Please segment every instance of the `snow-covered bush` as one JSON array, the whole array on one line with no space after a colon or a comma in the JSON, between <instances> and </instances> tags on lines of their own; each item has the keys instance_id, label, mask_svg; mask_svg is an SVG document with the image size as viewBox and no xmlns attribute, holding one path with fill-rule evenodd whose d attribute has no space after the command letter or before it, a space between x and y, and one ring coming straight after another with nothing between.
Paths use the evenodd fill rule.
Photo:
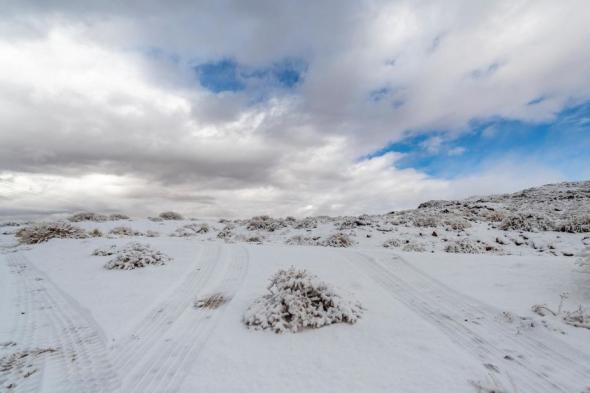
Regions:
<instances>
[{"instance_id":1,"label":"snow-covered bush","mask_svg":"<svg viewBox=\"0 0 590 393\"><path fill-rule=\"evenodd\" d=\"M233 236L233 232L234 227L232 224L228 224L217 234L217 238L222 239L227 241L231 239Z\"/></svg>"},{"instance_id":2,"label":"snow-covered bush","mask_svg":"<svg viewBox=\"0 0 590 393\"><path fill-rule=\"evenodd\" d=\"M382 246L386 248L400 247L402 244L402 243L399 239L393 238L385 241Z\"/></svg>"},{"instance_id":3,"label":"snow-covered bush","mask_svg":"<svg viewBox=\"0 0 590 393\"><path fill-rule=\"evenodd\" d=\"M130 217L124 214L116 213L109 215L109 220L111 221L126 220L130 219Z\"/></svg>"},{"instance_id":4,"label":"snow-covered bush","mask_svg":"<svg viewBox=\"0 0 590 393\"><path fill-rule=\"evenodd\" d=\"M319 245L319 241L320 237L318 236L310 237L298 235L296 235L289 238L285 241L285 244L292 245L316 246Z\"/></svg>"},{"instance_id":5,"label":"snow-covered bush","mask_svg":"<svg viewBox=\"0 0 590 393\"><path fill-rule=\"evenodd\" d=\"M562 232L577 233L583 233L590 232L590 216L586 215L584 216L578 216L570 217L562 221L559 225L558 230Z\"/></svg>"},{"instance_id":6,"label":"snow-covered bush","mask_svg":"<svg viewBox=\"0 0 590 393\"><path fill-rule=\"evenodd\" d=\"M116 245L109 245L111 246L107 246L96 248L92 253L93 256L108 256L112 255L116 253L117 249Z\"/></svg>"},{"instance_id":7,"label":"snow-covered bush","mask_svg":"<svg viewBox=\"0 0 590 393\"><path fill-rule=\"evenodd\" d=\"M88 236L93 237L102 237L103 235L102 231L101 231L97 228L94 229L89 231L88 232Z\"/></svg>"},{"instance_id":8,"label":"snow-covered bush","mask_svg":"<svg viewBox=\"0 0 590 393\"><path fill-rule=\"evenodd\" d=\"M277 333L288 332L295 332L307 328L316 328L340 322L355 323L361 316L363 308L358 302L347 299L336 293L333 288L313 275L301 270L291 269L281 270L272 277L270 284L267 288L269 293L257 299L246 311L243 320L247 326L256 329L268 329Z\"/></svg>"},{"instance_id":9,"label":"snow-covered bush","mask_svg":"<svg viewBox=\"0 0 590 393\"><path fill-rule=\"evenodd\" d=\"M477 254L482 253L486 251L486 246L480 243L475 242L469 239L464 238L457 241L452 241L447 244L445 248L445 252L450 253L458 253Z\"/></svg>"},{"instance_id":10,"label":"snow-covered bush","mask_svg":"<svg viewBox=\"0 0 590 393\"><path fill-rule=\"evenodd\" d=\"M164 220L182 220L183 218L184 217L180 214L172 211L167 211L159 214L159 218L163 219Z\"/></svg>"},{"instance_id":11,"label":"snow-covered bush","mask_svg":"<svg viewBox=\"0 0 590 393\"><path fill-rule=\"evenodd\" d=\"M148 221L149 220L153 222L163 222L164 220L162 218L158 217L148 217Z\"/></svg>"},{"instance_id":12,"label":"snow-covered bush","mask_svg":"<svg viewBox=\"0 0 590 393\"><path fill-rule=\"evenodd\" d=\"M278 230L287 226L287 225L284 221L279 219L275 219L269 216L266 215L253 217L246 223L246 228L251 231L256 230L261 230L271 232Z\"/></svg>"},{"instance_id":13,"label":"snow-covered bush","mask_svg":"<svg viewBox=\"0 0 590 393\"><path fill-rule=\"evenodd\" d=\"M205 223L201 224L189 224L178 228L169 236L185 237L189 237L201 234L209 233L209 226Z\"/></svg>"},{"instance_id":14,"label":"snow-covered bush","mask_svg":"<svg viewBox=\"0 0 590 393\"><path fill-rule=\"evenodd\" d=\"M148 237L159 237L160 235L160 233L156 231L150 230L148 230L145 232L145 236Z\"/></svg>"},{"instance_id":15,"label":"snow-covered bush","mask_svg":"<svg viewBox=\"0 0 590 393\"><path fill-rule=\"evenodd\" d=\"M423 214L419 214L421 215L417 215L412 218L412 224L417 227L436 227L440 222L438 218L433 215Z\"/></svg>"},{"instance_id":16,"label":"snow-covered bush","mask_svg":"<svg viewBox=\"0 0 590 393\"><path fill-rule=\"evenodd\" d=\"M403 244L401 250L407 252L425 252L426 250L426 246L422 243L417 242L409 240L406 240Z\"/></svg>"},{"instance_id":17,"label":"snow-covered bush","mask_svg":"<svg viewBox=\"0 0 590 393\"><path fill-rule=\"evenodd\" d=\"M463 218L457 217L450 217L443 219L443 221L442 222L444 226L453 230L464 230L471 227L472 226L470 222Z\"/></svg>"},{"instance_id":18,"label":"snow-covered bush","mask_svg":"<svg viewBox=\"0 0 590 393\"><path fill-rule=\"evenodd\" d=\"M368 226L372 224L370 217L366 215L357 217L345 217L340 223L336 223L338 230L353 229L362 226Z\"/></svg>"},{"instance_id":19,"label":"snow-covered bush","mask_svg":"<svg viewBox=\"0 0 590 393\"><path fill-rule=\"evenodd\" d=\"M318 222L316 218L312 217L306 217L306 218L292 222L292 224L293 228L298 229L313 229L317 228L317 226Z\"/></svg>"},{"instance_id":20,"label":"snow-covered bush","mask_svg":"<svg viewBox=\"0 0 590 393\"><path fill-rule=\"evenodd\" d=\"M59 221L57 222L51 222L37 223L20 229L16 232L16 236L19 242L26 244L34 244L48 241L49 239L56 238L73 238L78 239L88 237L83 229L66 222Z\"/></svg>"},{"instance_id":21,"label":"snow-covered bush","mask_svg":"<svg viewBox=\"0 0 590 393\"><path fill-rule=\"evenodd\" d=\"M105 269L112 269L129 270L144 267L148 265L162 265L172 260L171 258L157 250L152 249L150 245L137 242L132 242L117 250L113 258L105 264Z\"/></svg>"},{"instance_id":22,"label":"snow-covered bush","mask_svg":"<svg viewBox=\"0 0 590 393\"><path fill-rule=\"evenodd\" d=\"M547 217L530 213L518 213L507 216L500 224L500 229L505 230L521 230L530 232L539 231L550 231L555 229L554 223Z\"/></svg>"},{"instance_id":23,"label":"snow-covered bush","mask_svg":"<svg viewBox=\"0 0 590 393\"><path fill-rule=\"evenodd\" d=\"M114 228L109 231L109 234L120 236L141 236L145 235L141 232L137 231L127 226L119 226Z\"/></svg>"},{"instance_id":24,"label":"snow-covered bush","mask_svg":"<svg viewBox=\"0 0 590 393\"><path fill-rule=\"evenodd\" d=\"M354 243L349 236L343 233L339 232L330 236L322 241L321 245L325 246L334 247L351 247Z\"/></svg>"},{"instance_id":25,"label":"snow-covered bush","mask_svg":"<svg viewBox=\"0 0 590 393\"><path fill-rule=\"evenodd\" d=\"M74 222L90 221L97 222L103 222L108 220L108 216L91 212L81 212L73 215L68 218L69 221Z\"/></svg>"}]
</instances>

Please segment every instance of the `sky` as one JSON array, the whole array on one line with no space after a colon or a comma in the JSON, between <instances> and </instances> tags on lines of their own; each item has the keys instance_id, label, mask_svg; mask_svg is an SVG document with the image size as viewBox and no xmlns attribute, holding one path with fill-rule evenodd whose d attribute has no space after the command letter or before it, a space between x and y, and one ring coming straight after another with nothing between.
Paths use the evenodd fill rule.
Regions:
<instances>
[{"instance_id":1,"label":"sky","mask_svg":"<svg viewBox=\"0 0 590 393\"><path fill-rule=\"evenodd\" d=\"M96 211L146 215L172 209L193 216L247 217L260 214L304 216L379 213L414 207L425 200L461 198L481 194L509 192L540 184L590 179L590 3L584 0L408 1L158 1L133 2L25 1L1 1L0 35L0 215L52 212Z\"/></svg>"}]
</instances>

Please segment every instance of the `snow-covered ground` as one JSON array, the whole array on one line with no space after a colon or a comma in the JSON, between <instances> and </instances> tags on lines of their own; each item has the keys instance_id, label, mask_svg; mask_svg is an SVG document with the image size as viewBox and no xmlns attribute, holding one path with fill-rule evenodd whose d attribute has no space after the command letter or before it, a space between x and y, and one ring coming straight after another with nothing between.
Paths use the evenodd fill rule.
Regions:
<instances>
[{"instance_id":1,"label":"snow-covered ground","mask_svg":"<svg viewBox=\"0 0 590 393\"><path fill-rule=\"evenodd\" d=\"M566 323L564 316L590 304L590 274L577 264L590 239L585 228L590 196L588 183L568 183L505 196L477 198L459 202L431 202L415 210L375 216L293 219L260 218L234 221L137 219L72 223L95 236L16 245L15 233L25 225L2 226L0 240L0 390L10 392L467 392L590 392L590 329ZM354 324L341 323L294 333L276 333L248 329L242 320L245 311L265 290L273 273L291 266L307 270L364 305L363 317ZM142 242L173 260L132 270L108 270L103 267L113 256L92 255L97 248L121 247L132 241ZM212 307L197 307L201 299L216 298ZM562 311L555 317L543 307L534 312L533 305L544 305L551 311ZM125 225L129 230L109 231ZM562 227L569 222L579 227Z\"/></svg>"}]
</instances>

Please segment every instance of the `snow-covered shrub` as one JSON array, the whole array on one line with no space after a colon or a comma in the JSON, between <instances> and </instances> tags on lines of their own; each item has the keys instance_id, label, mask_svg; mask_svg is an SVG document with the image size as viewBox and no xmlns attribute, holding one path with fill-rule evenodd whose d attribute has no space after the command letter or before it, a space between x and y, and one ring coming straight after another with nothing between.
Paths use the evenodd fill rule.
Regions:
<instances>
[{"instance_id":1,"label":"snow-covered shrub","mask_svg":"<svg viewBox=\"0 0 590 393\"><path fill-rule=\"evenodd\" d=\"M225 240L230 240L233 236L233 232L231 231L235 228L234 227L232 224L228 224L217 234L217 238Z\"/></svg>"},{"instance_id":2,"label":"snow-covered shrub","mask_svg":"<svg viewBox=\"0 0 590 393\"><path fill-rule=\"evenodd\" d=\"M296 235L289 238L285 241L286 244L291 245L315 246L319 245L319 242L320 236L310 237L298 235Z\"/></svg>"},{"instance_id":3,"label":"snow-covered shrub","mask_svg":"<svg viewBox=\"0 0 590 393\"><path fill-rule=\"evenodd\" d=\"M339 224L335 223L339 230L352 229L362 226L368 226L372 224L370 217L365 215L357 217L345 217Z\"/></svg>"},{"instance_id":4,"label":"snow-covered shrub","mask_svg":"<svg viewBox=\"0 0 590 393\"><path fill-rule=\"evenodd\" d=\"M443 221L442 222L444 226L449 228L453 230L464 230L471 227L471 223L465 219L464 218L456 217L450 217L443 219Z\"/></svg>"},{"instance_id":5,"label":"snow-covered shrub","mask_svg":"<svg viewBox=\"0 0 590 393\"><path fill-rule=\"evenodd\" d=\"M59 221L57 222L51 222L37 223L20 229L16 232L16 236L21 243L28 244L34 244L48 241L49 239L56 238L73 238L78 239L88 237L83 229L66 222Z\"/></svg>"},{"instance_id":6,"label":"snow-covered shrub","mask_svg":"<svg viewBox=\"0 0 590 393\"><path fill-rule=\"evenodd\" d=\"M407 252L425 252L426 250L426 246L422 243L417 242L408 240L406 240L403 244L401 250Z\"/></svg>"},{"instance_id":7,"label":"snow-covered shrub","mask_svg":"<svg viewBox=\"0 0 590 393\"><path fill-rule=\"evenodd\" d=\"M354 323L361 317L363 308L358 302L347 299L336 293L333 288L313 275L301 270L291 269L281 270L271 277L270 284L267 288L269 293L257 299L246 311L243 320L247 326L256 329L268 329L277 333L288 332L296 332L305 328L317 328L339 322Z\"/></svg>"},{"instance_id":8,"label":"snow-covered shrub","mask_svg":"<svg viewBox=\"0 0 590 393\"><path fill-rule=\"evenodd\" d=\"M141 232L137 231L127 226L119 226L114 228L109 231L109 234L120 236L141 236L145 235Z\"/></svg>"},{"instance_id":9,"label":"snow-covered shrub","mask_svg":"<svg viewBox=\"0 0 590 393\"><path fill-rule=\"evenodd\" d=\"M68 218L69 221L74 222L90 221L97 222L103 222L108 220L108 216L91 212L81 212L73 215Z\"/></svg>"},{"instance_id":10,"label":"snow-covered shrub","mask_svg":"<svg viewBox=\"0 0 590 393\"><path fill-rule=\"evenodd\" d=\"M172 260L171 258L157 250L152 249L150 245L137 242L132 242L117 250L113 258L105 264L105 269L112 269L129 270L144 267L148 265L162 265Z\"/></svg>"},{"instance_id":11,"label":"snow-covered shrub","mask_svg":"<svg viewBox=\"0 0 590 393\"><path fill-rule=\"evenodd\" d=\"M578 216L570 217L567 219L562 221L559 225L558 230L562 232L577 233L583 233L590 232L590 216L586 215L587 216Z\"/></svg>"},{"instance_id":12,"label":"snow-covered shrub","mask_svg":"<svg viewBox=\"0 0 590 393\"><path fill-rule=\"evenodd\" d=\"M299 220L296 221L292 223L293 228L298 229L313 229L317 228L317 226L318 222L316 218L312 217L306 217L306 218Z\"/></svg>"},{"instance_id":13,"label":"snow-covered shrub","mask_svg":"<svg viewBox=\"0 0 590 393\"><path fill-rule=\"evenodd\" d=\"M500 224L500 229L505 230L521 230L530 232L539 231L550 231L555 229L555 225L549 218L531 213L518 213L507 216Z\"/></svg>"},{"instance_id":14,"label":"snow-covered shrub","mask_svg":"<svg viewBox=\"0 0 590 393\"><path fill-rule=\"evenodd\" d=\"M506 217L506 216L503 212L499 211L492 211L485 213L484 217L487 221L494 222L502 222Z\"/></svg>"},{"instance_id":15,"label":"snow-covered shrub","mask_svg":"<svg viewBox=\"0 0 590 393\"><path fill-rule=\"evenodd\" d=\"M149 220L153 222L163 222L164 220L162 218L158 217L148 217L148 221Z\"/></svg>"},{"instance_id":16,"label":"snow-covered shrub","mask_svg":"<svg viewBox=\"0 0 590 393\"><path fill-rule=\"evenodd\" d=\"M96 248L92 253L93 256L108 256L112 255L116 253L117 249L116 245L109 245L111 246L107 246Z\"/></svg>"},{"instance_id":17,"label":"snow-covered shrub","mask_svg":"<svg viewBox=\"0 0 590 393\"><path fill-rule=\"evenodd\" d=\"M150 230L148 230L145 232L145 236L148 237L159 237L160 235L160 233L156 231Z\"/></svg>"},{"instance_id":18,"label":"snow-covered shrub","mask_svg":"<svg viewBox=\"0 0 590 393\"><path fill-rule=\"evenodd\" d=\"M159 218L163 219L164 220L183 220L183 216L181 214L171 211L167 211L159 214Z\"/></svg>"},{"instance_id":19,"label":"snow-covered shrub","mask_svg":"<svg viewBox=\"0 0 590 393\"><path fill-rule=\"evenodd\" d=\"M447 244L445 248L445 252L450 253L458 253L477 254L482 253L486 251L486 246L482 244L473 241L469 239L464 238L457 241L452 241Z\"/></svg>"},{"instance_id":20,"label":"snow-covered shrub","mask_svg":"<svg viewBox=\"0 0 590 393\"><path fill-rule=\"evenodd\" d=\"M343 233L339 232L330 236L322 241L321 245L325 246L334 247L351 247L354 243L349 236Z\"/></svg>"},{"instance_id":21,"label":"snow-covered shrub","mask_svg":"<svg viewBox=\"0 0 590 393\"><path fill-rule=\"evenodd\" d=\"M185 237L189 237L194 236L200 234L209 233L209 226L205 223L201 224L189 224L182 227L177 228L170 236Z\"/></svg>"},{"instance_id":22,"label":"snow-covered shrub","mask_svg":"<svg viewBox=\"0 0 590 393\"><path fill-rule=\"evenodd\" d=\"M130 217L124 214L116 213L109 215L109 220L112 221L124 220L128 220Z\"/></svg>"},{"instance_id":23,"label":"snow-covered shrub","mask_svg":"<svg viewBox=\"0 0 590 393\"><path fill-rule=\"evenodd\" d=\"M417 215L412 218L412 224L417 227L436 227L439 223L439 219L433 215L429 215L425 214L424 215L420 214L421 215Z\"/></svg>"},{"instance_id":24,"label":"snow-covered shrub","mask_svg":"<svg viewBox=\"0 0 590 393\"><path fill-rule=\"evenodd\" d=\"M97 228L94 229L89 231L88 232L88 236L93 237L102 237L103 235L102 231L101 231Z\"/></svg>"},{"instance_id":25,"label":"snow-covered shrub","mask_svg":"<svg viewBox=\"0 0 590 393\"><path fill-rule=\"evenodd\" d=\"M275 219L269 216L266 215L253 217L246 223L246 228L251 231L256 230L261 230L271 232L278 230L287 226L287 225L284 221L279 219Z\"/></svg>"},{"instance_id":26,"label":"snow-covered shrub","mask_svg":"<svg viewBox=\"0 0 590 393\"><path fill-rule=\"evenodd\" d=\"M386 248L400 247L402 244L402 243L399 239L393 238L385 241L382 246Z\"/></svg>"}]
</instances>

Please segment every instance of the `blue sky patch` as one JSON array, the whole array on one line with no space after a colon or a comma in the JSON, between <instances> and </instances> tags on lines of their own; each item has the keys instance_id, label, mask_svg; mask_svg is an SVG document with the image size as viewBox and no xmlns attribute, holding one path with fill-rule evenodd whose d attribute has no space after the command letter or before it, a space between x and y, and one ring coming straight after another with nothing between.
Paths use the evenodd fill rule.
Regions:
<instances>
[{"instance_id":1,"label":"blue sky patch","mask_svg":"<svg viewBox=\"0 0 590 393\"><path fill-rule=\"evenodd\" d=\"M535 161L561 172L569 180L582 180L590 174L590 102L581 105L567 108L560 112L552 122L544 123L528 123L514 120L500 119L472 122L469 131L453 137L447 130L439 130L411 135L369 155L368 158L379 156L389 152L399 152L405 155L394 164L399 168L413 168L424 172L433 177L451 179L480 172L490 163L505 161L518 162Z\"/></svg>"},{"instance_id":2,"label":"blue sky patch","mask_svg":"<svg viewBox=\"0 0 590 393\"><path fill-rule=\"evenodd\" d=\"M291 59L285 59L263 67L250 67L239 63L230 58L200 64L194 67L201 85L214 93L219 93L227 91L234 92L250 90L255 94L259 94L262 90L279 88L286 89L290 89L301 83L304 74L307 69L307 64L301 60Z\"/></svg>"}]
</instances>

